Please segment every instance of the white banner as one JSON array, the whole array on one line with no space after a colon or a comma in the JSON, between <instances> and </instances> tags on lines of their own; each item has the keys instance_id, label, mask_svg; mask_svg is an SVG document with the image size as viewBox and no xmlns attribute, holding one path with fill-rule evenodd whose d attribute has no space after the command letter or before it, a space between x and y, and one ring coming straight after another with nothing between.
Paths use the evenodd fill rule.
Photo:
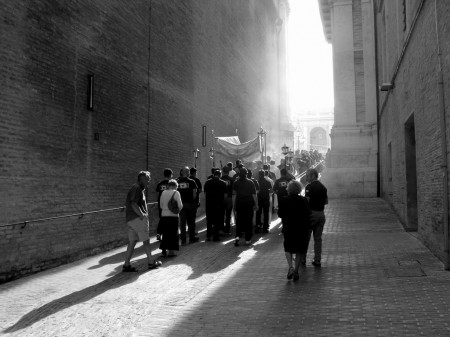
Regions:
<instances>
[{"instance_id":1,"label":"white banner","mask_svg":"<svg viewBox=\"0 0 450 337\"><path fill-rule=\"evenodd\" d=\"M256 160L260 158L262 151L262 146L260 136L259 136L245 143L240 143L239 136L232 137L216 137L215 153L223 155L227 157L231 157L248 161Z\"/></svg>"}]
</instances>

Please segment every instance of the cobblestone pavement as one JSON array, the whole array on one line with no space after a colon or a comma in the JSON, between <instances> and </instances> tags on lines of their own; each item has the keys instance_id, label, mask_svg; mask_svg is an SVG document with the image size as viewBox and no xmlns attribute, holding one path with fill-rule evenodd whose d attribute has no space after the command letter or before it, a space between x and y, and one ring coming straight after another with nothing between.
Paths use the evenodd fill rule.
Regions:
<instances>
[{"instance_id":1,"label":"cobblestone pavement","mask_svg":"<svg viewBox=\"0 0 450 337\"><path fill-rule=\"evenodd\" d=\"M381 199L332 200L326 211L327 223L325 228L323 266L319 269L308 264L297 282L285 280L287 269L283 251L279 220L272 221L270 234L255 236L253 246L234 247L231 236L220 243L204 242L205 232L200 232L202 242L182 247L179 257L163 259L164 266L158 270L146 271L143 250L139 250L133 261L140 269L140 273L120 273L125 248L115 250L5 284L0 286L0 334L19 336L287 336L450 336L450 272L444 271L441 263L411 234L404 232L389 207ZM155 253L160 253L155 244Z\"/></svg>"}]
</instances>

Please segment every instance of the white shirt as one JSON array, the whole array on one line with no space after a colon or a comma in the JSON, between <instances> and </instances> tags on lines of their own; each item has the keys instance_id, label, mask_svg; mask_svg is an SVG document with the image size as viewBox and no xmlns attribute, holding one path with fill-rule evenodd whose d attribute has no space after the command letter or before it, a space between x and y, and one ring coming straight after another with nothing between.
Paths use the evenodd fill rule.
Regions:
<instances>
[{"instance_id":1,"label":"white shirt","mask_svg":"<svg viewBox=\"0 0 450 337\"><path fill-rule=\"evenodd\" d=\"M171 199L173 194L175 193L174 198L177 201L179 209L182 209L183 206L179 192L175 190L169 189L162 191L162 193L160 199L160 208L162 209L161 216L164 217L179 217L179 214L174 213L169 210L168 205L169 200Z\"/></svg>"}]
</instances>

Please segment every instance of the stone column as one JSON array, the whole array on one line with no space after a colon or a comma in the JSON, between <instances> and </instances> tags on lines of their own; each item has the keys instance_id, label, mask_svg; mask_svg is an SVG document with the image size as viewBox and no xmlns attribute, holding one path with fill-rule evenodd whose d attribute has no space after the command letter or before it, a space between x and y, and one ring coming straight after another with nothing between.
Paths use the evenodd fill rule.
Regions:
<instances>
[{"instance_id":1,"label":"stone column","mask_svg":"<svg viewBox=\"0 0 450 337\"><path fill-rule=\"evenodd\" d=\"M335 0L332 5L331 13L332 27L333 58L334 78L335 119L335 127L349 125L353 125L356 121L355 79L354 74L353 36L352 5L352 0Z\"/></svg>"}]
</instances>

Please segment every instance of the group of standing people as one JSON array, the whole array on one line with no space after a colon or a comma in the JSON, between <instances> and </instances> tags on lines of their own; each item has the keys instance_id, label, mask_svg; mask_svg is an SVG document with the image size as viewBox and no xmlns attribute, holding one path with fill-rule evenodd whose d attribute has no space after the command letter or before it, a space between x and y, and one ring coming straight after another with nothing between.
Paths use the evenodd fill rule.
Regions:
<instances>
[{"instance_id":1,"label":"group of standing people","mask_svg":"<svg viewBox=\"0 0 450 337\"><path fill-rule=\"evenodd\" d=\"M179 179L173 179L173 170L164 169L164 179L157 184L159 214L160 218L157 230L157 236L163 256L175 257L180 245L187 245L187 235L190 243L198 242L195 223L201 193L205 192L205 209L207 226L206 241L220 241L220 234L231 235L231 216L233 212L236 221L234 246L239 246L241 236L245 236L245 244L250 245L254 228L256 232L268 233L271 200L274 193L278 202L278 213L283 223L283 231L285 238L284 246L289 267L288 279L298 279L299 264L305 264L309 238L313 234L315 242L315 255L313 264L320 267L321 251L321 237L325 221L324 206L327 202L326 189L317 179L318 174L314 169L308 172L311 181L306 190L306 199L299 195L303 187L284 167L279 171L280 177L275 180L269 165L265 164L262 169L257 171L258 177L254 179L252 170L247 170L239 160L234 168L232 162L221 168L213 168L203 187L197 176L196 168L182 167ZM161 261L152 260L149 239L148 211L144 192L148 185L151 177L149 172L143 171L138 174L138 181L128 192L126 204L126 214L129 242L123 271L137 271L129 264L137 241L142 241L147 255L149 270L161 266ZM256 226L253 225L253 218L256 212ZM293 266L293 254L297 255Z\"/></svg>"}]
</instances>

